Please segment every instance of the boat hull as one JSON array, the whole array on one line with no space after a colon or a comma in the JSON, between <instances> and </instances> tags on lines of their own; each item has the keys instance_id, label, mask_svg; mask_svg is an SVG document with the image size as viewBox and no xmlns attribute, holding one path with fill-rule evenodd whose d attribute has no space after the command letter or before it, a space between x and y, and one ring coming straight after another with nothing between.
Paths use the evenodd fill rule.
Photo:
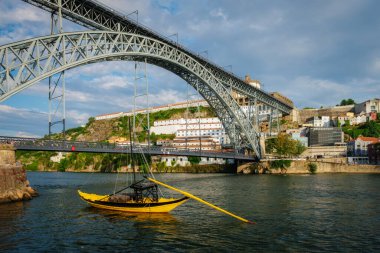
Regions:
<instances>
[{"instance_id":1,"label":"boat hull","mask_svg":"<svg viewBox=\"0 0 380 253\"><path fill-rule=\"evenodd\" d=\"M109 195L101 195L85 193L78 190L78 193L83 200L92 206L98 208L110 210L138 213L167 213L184 203L189 199L188 197L178 198L180 199L170 198L161 198L156 202L152 202L147 199L144 203L138 203L133 201L123 202L125 203L113 202L109 201Z\"/></svg>"}]
</instances>

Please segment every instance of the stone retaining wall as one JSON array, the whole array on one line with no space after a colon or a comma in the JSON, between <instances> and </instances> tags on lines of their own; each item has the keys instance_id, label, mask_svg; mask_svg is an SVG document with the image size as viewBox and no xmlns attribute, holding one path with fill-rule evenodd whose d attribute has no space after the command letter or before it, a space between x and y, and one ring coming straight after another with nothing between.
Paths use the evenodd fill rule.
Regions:
<instances>
[{"instance_id":1,"label":"stone retaining wall","mask_svg":"<svg viewBox=\"0 0 380 253\"><path fill-rule=\"evenodd\" d=\"M6 145L2 144L4 145L0 145L0 203L10 202L15 201L28 200L33 197L38 195L36 191L30 187L29 182L27 179L25 170L23 169L21 165L16 165L15 158L15 153L14 148L10 145Z\"/></svg>"},{"instance_id":2,"label":"stone retaining wall","mask_svg":"<svg viewBox=\"0 0 380 253\"><path fill-rule=\"evenodd\" d=\"M380 174L380 165L350 165L343 162L342 161L338 162L323 161L315 160L297 160L292 162L289 168L283 169L271 169L268 161L253 164L248 167L244 167L244 169L237 171L246 174L256 173L261 174L265 173L280 174L306 174L310 173L308 166L309 163L316 163L317 167L316 173L365 173Z\"/></svg>"}]
</instances>

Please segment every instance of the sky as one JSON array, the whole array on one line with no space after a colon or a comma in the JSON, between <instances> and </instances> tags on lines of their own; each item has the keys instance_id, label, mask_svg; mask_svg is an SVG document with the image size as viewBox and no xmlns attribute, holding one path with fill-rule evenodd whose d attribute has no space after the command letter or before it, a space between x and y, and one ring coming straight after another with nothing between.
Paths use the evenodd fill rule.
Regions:
<instances>
[{"instance_id":1,"label":"sky","mask_svg":"<svg viewBox=\"0 0 380 253\"><path fill-rule=\"evenodd\" d=\"M353 98L357 103L380 96L380 1L374 0L233 0L98 0L101 2L125 14L138 10L138 18L139 22L167 36L178 32L178 42L221 66L227 66L237 75L243 77L247 74L261 82L265 91L277 91L292 99L298 108L309 107L323 107L337 105L342 99ZM99 62L66 71L66 116L67 128L75 127L85 124L89 117L111 112L130 111L133 106L133 92L134 62ZM39 137L48 133L48 87L46 79L13 96L0 104L0 135L31 137ZM50 14L20 0L0 0L0 46L21 40L50 34ZM187 83L168 71L149 64L147 68L151 106L183 101L187 99ZM64 31L76 31L87 29L66 20L63 24ZM131 18L137 17L132 13ZM141 101L141 106L146 105Z\"/></svg>"}]
</instances>

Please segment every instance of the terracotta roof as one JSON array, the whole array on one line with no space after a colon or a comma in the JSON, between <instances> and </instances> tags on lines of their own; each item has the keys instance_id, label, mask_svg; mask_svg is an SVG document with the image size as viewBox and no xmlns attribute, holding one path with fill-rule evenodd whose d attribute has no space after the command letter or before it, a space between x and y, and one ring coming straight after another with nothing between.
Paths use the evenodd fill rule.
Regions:
<instances>
[{"instance_id":1,"label":"terracotta roof","mask_svg":"<svg viewBox=\"0 0 380 253\"><path fill-rule=\"evenodd\" d=\"M363 137L361 136L356 139L356 140L360 139L360 140L369 142L370 141L374 143L375 142L379 142L380 139L375 137Z\"/></svg>"}]
</instances>

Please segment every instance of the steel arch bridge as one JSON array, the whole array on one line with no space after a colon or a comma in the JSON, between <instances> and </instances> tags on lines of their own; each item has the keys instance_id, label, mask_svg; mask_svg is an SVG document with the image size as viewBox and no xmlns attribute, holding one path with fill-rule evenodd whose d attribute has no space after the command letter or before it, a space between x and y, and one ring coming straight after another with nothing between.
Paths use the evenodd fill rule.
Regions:
<instances>
[{"instance_id":1,"label":"steel arch bridge","mask_svg":"<svg viewBox=\"0 0 380 253\"><path fill-rule=\"evenodd\" d=\"M257 101L288 115L293 107L248 84L241 79L221 67L162 35L130 19L126 16L94 0L22 0L52 13L52 23L53 16L58 14L61 22L65 18L91 29L97 29L102 31L96 31L64 33L36 38L5 45L0 47L0 103L4 100L41 80L75 67L96 62L114 60L145 61L168 70L182 78L195 88L208 102L222 122L233 144L254 150L256 155L260 160L261 154L257 124L253 124L250 115L246 115L231 95L231 89L255 102L257 112Z\"/></svg>"},{"instance_id":2,"label":"steel arch bridge","mask_svg":"<svg viewBox=\"0 0 380 253\"><path fill-rule=\"evenodd\" d=\"M172 46L161 41L137 34L116 32L98 31L87 31L83 32L65 33L35 38L10 44L0 47L0 102L30 86L48 77L68 69L91 63L102 61L117 60L144 61L164 68L181 77L196 89L206 100L214 110L222 122L231 139L236 141L236 133L238 133L239 141L254 150L256 155L260 158L259 136L254 126L247 116L236 102L227 89L208 69L192 57Z\"/></svg>"}]
</instances>

